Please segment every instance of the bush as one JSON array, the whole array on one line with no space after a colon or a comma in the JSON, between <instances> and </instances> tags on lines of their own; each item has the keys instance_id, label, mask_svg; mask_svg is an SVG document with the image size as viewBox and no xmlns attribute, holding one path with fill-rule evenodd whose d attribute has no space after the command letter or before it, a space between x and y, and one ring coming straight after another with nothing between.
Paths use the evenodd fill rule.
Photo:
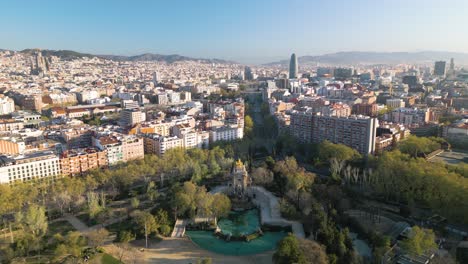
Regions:
<instances>
[{"instance_id":1,"label":"bush","mask_svg":"<svg viewBox=\"0 0 468 264\"><path fill-rule=\"evenodd\" d=\"M166 225L161 225L158 229L160 234L166 237L167 237L171 234L171 230L170 226Z\"/></svg>"},{"instance_id":2,"label":"bush","mask_svg":"<svg viewBox=\"0 0 468 264\"><path fill-rule=\"evenodd\" d=\"M123 231L119 231L117 239L117 242L125 242L123 243L129 242L133 240L135 240L136 236L131 232L126 230L121 230Z\"/></svg>"}]
</instances>

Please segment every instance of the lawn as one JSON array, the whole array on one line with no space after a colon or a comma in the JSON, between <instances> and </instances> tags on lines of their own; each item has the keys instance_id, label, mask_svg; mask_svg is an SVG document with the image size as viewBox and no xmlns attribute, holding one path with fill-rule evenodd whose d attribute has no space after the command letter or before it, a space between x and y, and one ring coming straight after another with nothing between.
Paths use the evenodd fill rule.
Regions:
<instances>
[{"instance_id":1,"label":"lawn","mask_svg":"<svg viewBox=\"0 0 468 264\"><path fill-rule=\"evenodd\" d=\"M117 259L110 255L105 253L105 254L102 255L101 260L101 264L122 264L122 262L121 262Z\"/></svg>"}]
</instances>

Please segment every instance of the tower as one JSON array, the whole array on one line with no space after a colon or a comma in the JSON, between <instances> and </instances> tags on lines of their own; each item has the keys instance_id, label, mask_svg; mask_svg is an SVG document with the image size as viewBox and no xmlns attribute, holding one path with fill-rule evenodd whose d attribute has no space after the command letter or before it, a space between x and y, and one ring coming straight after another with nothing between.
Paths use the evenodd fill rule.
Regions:
<instances>
[{"instance_id":1,"label":"tower","mask_svg":"<svg viewBox=\"0 0 468 264\"><path fill-rule=\"evenodd\" d=\"M244 76L246 80L253 80L254 78L252 70L250 67L246 66L244 72Z\"/></svg>"},{"instance_id":2,"label":"tower","mask_svg":"<svg viewBox=\"0 0 468 264\"><path fill-rule=\"evenodd\" d=\"M446 62L444 61L436 61L434 67L434 75L438 76L445 77L446 71Z\"/></svg>"},{"instance_id":3,"label":"tower","mask_svg":"<svg viewBox=\"0 0 468 264\"><path fill-rule=\"evenodd\" d=\"M289 67L289 79L295 79L297 78L298 70L298 63L297 58L294 52L291 56Z\"/></svg>"},{"instance_id":4,"label":"tower","mask_svg":"<svg viewBox=\"0 0 468 264\"><path fill-rule=\"evenodd\" d=\"M159 77L157 72L155 71L153 74L153 82L155 86L156 86L159 80Z\"/></svg>"}]
</instances>

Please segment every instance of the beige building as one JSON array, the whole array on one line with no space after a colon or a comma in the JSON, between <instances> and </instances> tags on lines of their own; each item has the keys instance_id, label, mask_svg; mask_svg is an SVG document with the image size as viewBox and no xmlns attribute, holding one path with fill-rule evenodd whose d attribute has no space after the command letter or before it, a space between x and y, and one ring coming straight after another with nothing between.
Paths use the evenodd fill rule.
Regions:
<instances>
[{"instance_id":1,"label":"beige building","mask_svg":"<svg viewBox=\"0 0 468 264\"><path fill-rule=\"evenodd\" d=\"M125 162L138 159L143 159L144 157L144 140L141 138L134 136L128 136L121 140L122 142L123 161Z\"/></svg>"},{"instance_id":2,"label":"beige building","mask_svg":"<svg viewBox=\"0 0 468 264\"><path fill-rule=\"evenodd\" d=\"M4 139L0 139L0 153L5 154L13 155L20 154L24 152L26 148L25 142L21 140L14 138L6 138Z\"/></svg>"},{"instance_id":3,"label":"beige building","mask_svg":"<svg viewBox=\"0 0 468 264\"><path fill-rule=\"evenodd\" d=\"M123 126L133 126L142 122L146 121L146 114L143 112L137 109L125 109L121 111L121 119L120 121Z\"/></svg>"},{"instance_id":4,"label":"beige building","mask_svg":"<svg viewBox=\"0 0 468 264\"><path fill-rule=\"evenodd\" d=\"M24 124L22 121L11 119L3 119L1 120L0 121L0 131L8 131L21 130L24 128Z\"/></svg>"}]
</instances>

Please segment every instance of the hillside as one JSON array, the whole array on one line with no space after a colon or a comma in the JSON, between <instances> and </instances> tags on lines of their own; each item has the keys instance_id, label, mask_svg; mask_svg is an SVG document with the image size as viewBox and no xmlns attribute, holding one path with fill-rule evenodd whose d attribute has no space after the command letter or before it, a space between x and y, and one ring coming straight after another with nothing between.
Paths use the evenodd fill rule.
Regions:
<instances>
[{"instance_id":1,"label":"hillside","mask_svg":"<svg viewBox=\"0 0 468 264\"><path fill-rule=\"evenodd\" d=\"M336 65L379 64L389 64L412 63L431 64L437 60L444 60L448 62L450 58L454 58L456 64L463 65L468 65L468 54L464 53L450 52L426 51L420 52L355 52L340 52L315 56L302 56L298 58L299 64L313 64ZM288 59L276 62L269 63L266 65L275 65L277 64L286 65L289 63Z\"/></svg>"}]
</instances>

